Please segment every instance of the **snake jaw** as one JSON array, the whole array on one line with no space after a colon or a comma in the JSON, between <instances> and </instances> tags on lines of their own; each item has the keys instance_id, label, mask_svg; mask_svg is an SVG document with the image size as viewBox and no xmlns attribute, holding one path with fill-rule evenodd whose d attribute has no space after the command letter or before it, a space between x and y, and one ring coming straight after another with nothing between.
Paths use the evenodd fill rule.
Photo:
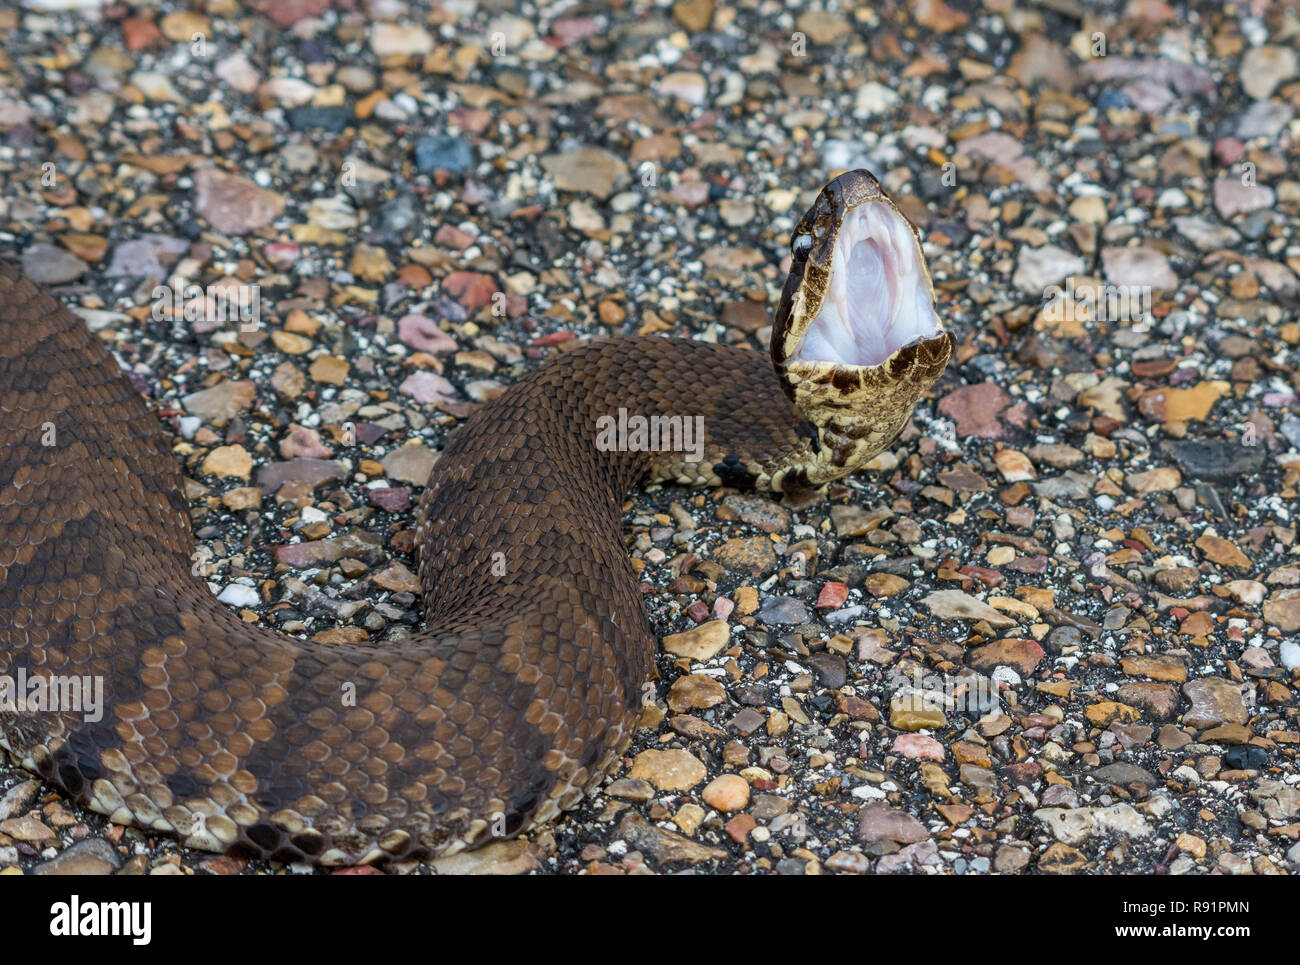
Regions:
<instances>
[{"instance_id":1,"label":"snake jaw","mask_svg":"<svg viewBox=\"0 0 1300 965\"><path fill-rule=\"evenodd\" d=\"M933 289L916 230L873 179L831 211L823 213L821 201L804 217L791 248L805 258L790 271L796 284L779 351L787 362L814 361L846 368L869 368L881 365L907 344L939 336L943 330L935 310ZM864 171L850 174L870 178Z\"/></svg>"},{"instance_id":2,"label":"snake jaw","mask_svg":"<svg viewBox=\"0 0 1300 965\"><path fill-rule=\"evenodd\" d=\"M793 360L819 360L841 365L868 367L880 364L905 344L938 334L941 328L934 310L932 289L922 268L918 244L906 220L893 208L879 201L858 206L845 216L833 245L831 268L825 291L814 313L806 303L807 326L792 355Z\"/></svg>"},{"instance_id":3,"label":"snake jaw","mask_svg":"<svg viewBox=\"0 0 1300 965\"><path fill-rule=\"evenodd\" d=\"M819 431L818 466L809 478L816 483L844 476L888 446L901 431L921 393L944 371L955 341L942 327L935 308L933 286L916 229L867 171L847 171L828 184L795 229L791 247L793 262L773 327L770 353L785 392Z\"/></svg>"}]
</instances>

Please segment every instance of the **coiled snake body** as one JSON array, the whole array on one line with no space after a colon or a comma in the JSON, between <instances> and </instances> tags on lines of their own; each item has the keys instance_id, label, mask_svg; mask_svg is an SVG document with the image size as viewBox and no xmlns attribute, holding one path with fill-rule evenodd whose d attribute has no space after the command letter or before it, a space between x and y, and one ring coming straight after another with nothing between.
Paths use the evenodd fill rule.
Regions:
<instances>
[{"instance_id":1,"label":"coiled snake body","mask_svg":"<svg viewBox=\"0 0 1300 965\"><path fill-rule=\"evenodd\" d=\"M829 184L795 230L790 273L773 328L770 361L752 351L679 339L632 338L593 342L551 361L474 413L452 437L429 478L416 518L426 628L399 641L371 646L308 642L245 623L190 572L193 540L170 439L102 343L79 319L9 264L0 273L0 677L98 676L105 683L103 716L0 705L0 743L26 767L113 821L172 832L190 846L282 860L341 864L450 853L555 817L601 779L631 737L655 645L621 537L621 499L640 478L785 490L842 477L890 443L949 358L953 342L934 316L932 288L915 231L867 172L849 172ZM696 452L609 451L597 443L596 421L621 409L646 418L704 416L703 459Z\"/></svg>"}]
</instances>

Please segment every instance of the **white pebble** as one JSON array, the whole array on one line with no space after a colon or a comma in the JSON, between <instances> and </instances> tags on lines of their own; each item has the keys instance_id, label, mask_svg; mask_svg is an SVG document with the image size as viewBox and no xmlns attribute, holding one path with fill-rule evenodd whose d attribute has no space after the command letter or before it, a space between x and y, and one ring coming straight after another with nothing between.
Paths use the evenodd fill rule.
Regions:
<instances>
[{"instance_id":1,"label":"white pebble","mask_svg":"<svg viewBox=\"0 0 1300 965\"><path fill-rule=\"evenodd\" d=\"M898 95L893 91L878 82L870 82L860 87L856 95L854 111L855 116L870 116L882 113L890 109L898 100Z\"/></svg>"},{"instance_id":2,"label":"white pebble","mask_svg":"<svg viewBox=\"0 0 1300 965\"><path fill-rule=\"evenodd\" d=\"M256 606L261 602L258 593L254 588L240 584L230 584L220 594L217 599L223 603L247 607Z\"/></svg>"},{"instance_id":3,"label":"white pebble","mask_svg":"<svg viewBox=\"0 0 1300 965\"><path fill-rule=\"evenodd\" d=\"M991 675L993 680L1006 683L1014 687L1018 687L1022 682L1020 675L1014 670L1005 666L998 666Z\"/></svg>"}]
</instances>

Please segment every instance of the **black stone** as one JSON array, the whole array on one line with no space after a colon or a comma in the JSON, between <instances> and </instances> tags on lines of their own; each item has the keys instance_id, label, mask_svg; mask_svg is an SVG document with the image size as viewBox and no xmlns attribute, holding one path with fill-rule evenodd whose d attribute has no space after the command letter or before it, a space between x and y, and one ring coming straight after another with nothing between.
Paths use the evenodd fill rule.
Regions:
<instances>
[{"instance_id":1,"label":"black stone","mask_svg":"<svg viewBox=\"0 0 1300 965\"><path fill-rule=\"evenodd\" d=\"M1269 756L1265 748L1252 745L1241 745L1230 748L1223 756L1223 762L1228 768L1236 770L1260 770L1268 764Z\"/></svg>"},{"instance_id":2,"label":"black stone","mask_svg":"<svg viewBox=\"0 0 1300 965\"><path fill-rule=\"evenodd\" d=\"M286 118L291 128L295 130L322 129L334 133L342 133L353 121L354 115L352 109L343 105L321 107L307 106L292 108L286 111Z\"/></svg>"},{"instance_id":3,"label":"black stone","mask_svg":"<svg viewBox=\"0 0 1300 965\"><path fill-rule=\"evenodd\" d=\"M845 685L847 674L847 669L844 659L836 654L826 653L819 653L811 656L808 661L814 672L818 681L822 687L832 690L837 690Z\"/></svg>"},{"instance_id":4,"label":"black stone","mask_svg":"<svg viewBox=\"0 0 1300 965\"><path fill-rule=\"evenodd\" d=\"M1043 643L1044 648L1048 653L1060 654L1065 647L1078 647L1083 637L1077 628L1069 626L1058 626L1049 633Z\"/></svg>"},{"instance_id":5,"label":"black stone","mask_svg":"<svg viewBox=\"0 0 1300 965\"><path fill-rule=\"evenodd\" d=\"M1170 448L1174 457L1187 475L1192 479L1219 483L1230 484L1257 474L1263 469L1265 457L1263 445L1248 446L1238 442L1223 440L1179 440L1172 443Z\"/></svg>"},{"instance_id":6,"label":"black stone","mask_svg":"<svg viewBox=\"0 0 1300 965\"><path fill-rule=\"evenodd\" d=\"M468 170L474 165L474 153L468 142L463 138L456 135L444 134L426 134L413 145L417 169L425 174L437 170L444 170L458 174Z\"/></svg>"}]
</instances>

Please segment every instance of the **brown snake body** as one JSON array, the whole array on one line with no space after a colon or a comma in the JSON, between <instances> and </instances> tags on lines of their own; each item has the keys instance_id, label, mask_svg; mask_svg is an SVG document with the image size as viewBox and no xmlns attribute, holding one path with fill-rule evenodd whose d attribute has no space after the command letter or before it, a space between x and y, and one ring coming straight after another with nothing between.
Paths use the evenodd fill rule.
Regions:
<instances>
[{"instance_id":1,"label":"brown snake body","mask_svg":"<svg viewBox=\"0 0 1300 965\"><path fill-rule=\"evenodd\" d=\"M621 537L621 500L640 478L785 490L842 477L893 441L920 395L946 365L953 343L934 315L933 292L915 231L867 172L849 172L829 184L793 233L791 270L773 328L771 361L752 351L678 339L630 338L589 343L552 360L473 414L451 438L428 481L416 516L425 629L379 646L327 644L298 639L245 623L190 572L193 539L171 440L101 341L52 296L4 264L0 276L0 677L101 676L106 705L99 721L69 710L0 709L0 746L72 797L118 822L175 833L189 846L285 860L340 864L451 853L553 818L602 778L631 737L656 644ZM647 417L705 417L704 458L678 452L608 451L597 445L596 421L621 409Z\"/></svg>"}]
</instances>

